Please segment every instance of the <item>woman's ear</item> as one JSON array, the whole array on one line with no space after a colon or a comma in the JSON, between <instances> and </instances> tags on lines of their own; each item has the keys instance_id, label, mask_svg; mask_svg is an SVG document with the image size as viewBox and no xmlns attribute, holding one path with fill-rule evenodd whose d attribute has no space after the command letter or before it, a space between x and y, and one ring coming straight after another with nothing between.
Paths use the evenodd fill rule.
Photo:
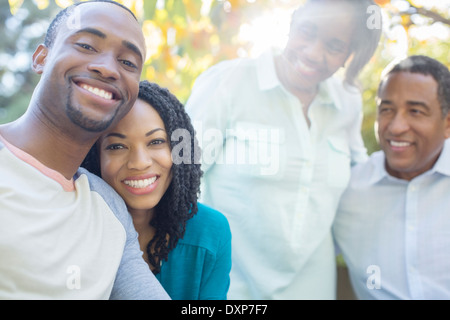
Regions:
<instances>
[{"instance_id":1,"label":"woman's ear","mask_svg":"<svg viewBox=\"0 0 450 320\"><path fill-rule=\"evenodd\" d=\"M41 44L40 44L36 50L33 55L32 66L33 71L37 73L38 74L42 74L44 69L49 50L45 45Z\"/></svg>"}]
</instances>

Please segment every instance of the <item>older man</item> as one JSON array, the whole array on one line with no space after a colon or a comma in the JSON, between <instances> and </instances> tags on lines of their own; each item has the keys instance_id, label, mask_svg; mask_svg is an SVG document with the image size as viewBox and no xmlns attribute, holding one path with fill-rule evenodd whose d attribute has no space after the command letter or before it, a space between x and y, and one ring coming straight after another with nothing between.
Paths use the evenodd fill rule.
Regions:
<instances>
[{"instance_id":1,"label":"older man","mask_svg":"<svg viewBox=\"0 0 450 320\"><path fill-rule=\"evenodd\" d=\"M382 150L373 154L368 162L354 167L350 185L342 198L334 225L335 238L349 269L350 277L358 299L450 299L450 145L450 73L447 67L435 60L424 56L411 56L395 66L380 83L378 95L378 139Z\"/></svg>"}]
</instances>

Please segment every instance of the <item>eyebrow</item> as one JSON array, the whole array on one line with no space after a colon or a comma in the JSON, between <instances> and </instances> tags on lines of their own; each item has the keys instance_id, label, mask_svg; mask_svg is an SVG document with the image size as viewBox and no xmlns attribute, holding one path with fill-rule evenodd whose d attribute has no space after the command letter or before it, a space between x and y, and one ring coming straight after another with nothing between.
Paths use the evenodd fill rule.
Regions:
<instances>
[{"instance_id":1,"label":"eyebrow","mask_svg":"<svg viewBox=\"0 0 450 320\"><path fill-rule=\"evenodd\" d=\"M112 137L117 137L123 139L127 138L126 137L125 135L118 133L117 133L111 132L113 133L108 133L105 137L105 138Z\"/></svg>"},{"instance_id":2,"label":"eyebrow","mask_svg":"<svg viewBox=\"0 0 450 320\"><path fill-rule=\"evenodd\" d=\"M124 46L138 55L141 61L143 60L143 56L141 52L138 48L137 46L132 43L128 41L124 40L125 41L122 41L123 46Z\"/></svg>"},{"instance_id":3,"label":"eyebrow","mask_svg":"<svg viewBox=\"0 0 450 320\"><path fill-rule=\"evenodd\" d=\"M412 100L411 100L406 101L406 102L408 106L420 106L428 110L430 109L428 105L425 102ZM394 103L390 100L389 100L385 99L387 100L380 100L379 105L386 104L391 105Z\"/></svg>"},{"instance_id":4,"label":"eyebrow","mask_svg":"<svg viewBox=\"0 0 450 320\"><path fill-rule=\"evenodd\" d=\"M103 39L107 38L106 34L97 29L88 27L86 28L84 28L77 31L76 34L85 33L89 33L94 35Z\"/></svg>"},{"instance_id":5,"label":"eyebrow","mask_svg":"<svg viewBox=\"0 0 450 320\"><path fill-rule=\"evenodd\" d=\"M84 33L88 33L96 36L102 39L106 39L107 35L101 31L97 29L89 27L87 27L77 31L76 34ZM141 60L142 61L143 60L143 56L141 52L137 46L129 41L123 39L122 44L123 46L137 54Z\"/></svg>"},{"instance_id":6,"label":"eyebrow","mask_svg":"<svg viewBox=\"0 0 450 320\"><path fill-rule=\"evenodd\" d=\"M116 137L121 139L125 139L128 137L125 135L120 133L112 132L105 136L105 138L112 137ZM164 131L165 133L165 130L161 128L157 128L150 131L145 134L146 137L150 136L154 133L158 131Z\"/></svg>"},{"instance_id":7,"label":"eyebrow","mask_svg":"<svg viewBox=\"0 0 450 320\"><path fill-rule=\"evenodd\" d=\"M158 128L154 129L148 132L148 134L147 132L145 136L147 137L158 131L164 131L165 133L165 130L161 128Z\"/></svg>"},{"instance_id":8,"label":"eyebrow","mask_svg":"<svg viewBox=\"0 0 450 320\"><path fill-rule=\"evenodd\" d=\"M431 108L426 104L427 103L421 101L417 101L411 100L412 101L407 101L407 104L410 106L420 106L428 110Z\"/></svg>"}]
</instances>

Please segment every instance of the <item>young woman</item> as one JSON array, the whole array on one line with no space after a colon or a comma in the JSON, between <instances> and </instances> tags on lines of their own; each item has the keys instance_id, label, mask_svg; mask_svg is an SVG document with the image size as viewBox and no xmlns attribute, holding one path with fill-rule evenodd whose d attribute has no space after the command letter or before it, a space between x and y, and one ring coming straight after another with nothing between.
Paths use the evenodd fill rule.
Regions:
<instances>
[{"instance_id":1,"label":"young woman","mask_svg":"<svg viewBox=\"0 0 450 320\"><path fill-rule=\"evenodd\" d=\"M179 100L167 90L147 81L142 81L140 85L139 97L131 111L117 125L102 136L91 150L83 164L85 168L100 176L122 196L128 208L139 236L139 241L144 259L173 300L226 299L229 283L229 274L231 267L231 235L227 219L220 213L204 205L197 203L200 181L202 174L198 160L200 156L191 122Z\"/></svg>"}]
</instances>

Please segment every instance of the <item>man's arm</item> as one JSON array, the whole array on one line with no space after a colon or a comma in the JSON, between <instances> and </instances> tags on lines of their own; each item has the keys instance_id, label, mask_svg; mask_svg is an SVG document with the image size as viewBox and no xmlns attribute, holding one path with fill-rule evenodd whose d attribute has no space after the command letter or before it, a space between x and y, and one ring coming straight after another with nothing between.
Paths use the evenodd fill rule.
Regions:
<instances>
[{"instance_id":1,"label":"man's arm","mask_svg":"<svg viewBox=\"0 0 450 320\"><path fill-rule=\"evenodd\" d=\"M171 299L151 271L149 267L142 258L142 252L140 249L138 241L138 235L133 226L131 216L125 226L127 234L127 239L123 255L116 277L110 298L112 300L169 300Z\"/></svg>"},{"instance_id":2,"label":"man's arm","mask_svg":"<svg viewBox=\"0 0 450 320\"><path fill-rule=\"evenodd\" d=\"M82 168L78 172L88 176L90 185L92 191L99 193L108 204L115 215L124 227L126 234L126 242L123 249L123 253L114 283L110 297L111 300L170 300L170 298L143 259L138 240L138 234L134 227L131 215L129 214L124 201L104 180Z\"/></svg>"}]
</instances>

